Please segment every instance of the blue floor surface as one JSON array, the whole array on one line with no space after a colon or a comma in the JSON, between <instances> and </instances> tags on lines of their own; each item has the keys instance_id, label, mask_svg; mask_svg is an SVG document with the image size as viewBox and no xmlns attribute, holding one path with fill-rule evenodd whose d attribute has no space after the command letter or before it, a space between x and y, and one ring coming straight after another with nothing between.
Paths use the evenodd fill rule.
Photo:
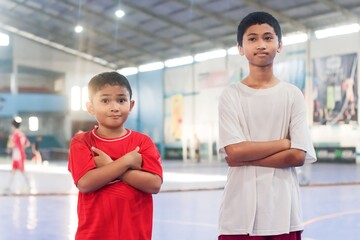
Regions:
<instances>
[{"instance_id":1,"label":"blue floor surface","mask_svg":"<svg viewBox=\"0 0 360 240\"><path fill-rule=\"evenodd\" d=\"M31 190L26 189L21 175L16 175L13 187L10 192L4 192L9 178L10 163L5 160L0 160L0 240L43 240L63 240L74 239L77 221L76 210L77 192L67 171L65 161L52 163L46 166L27 163L26 170L31 183ZM153 240L213 240L217 239L217 220L222 191L226 178L226 165L222 163L185 163L173 161L164 161L164 182L161 193L154 195L154 219ZM303 234L303 240L355 240L360 238L360 166L348 164L329 164L320 163L303 168L300 174L304 179L304 184L301 188L303 203L305 230Z\"/></svg>"}]
</instances>

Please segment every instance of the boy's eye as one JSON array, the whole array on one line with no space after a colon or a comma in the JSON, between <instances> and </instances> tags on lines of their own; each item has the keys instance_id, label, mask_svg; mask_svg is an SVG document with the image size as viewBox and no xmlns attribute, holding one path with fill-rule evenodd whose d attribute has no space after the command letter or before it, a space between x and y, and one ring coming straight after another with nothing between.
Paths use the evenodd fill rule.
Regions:
<instances>
[{"instance_id":1,"label":"boy's eye","mask_svg":"<svg viewBox=\"0 0 360 240\"><path fill-rule=\"evenodd\" d=\"M107 99L101 99L100 101L103 103L108 103L110 101Z\"/></svg>"},{"instance_id":2,"label":"boy's eye","mask_svg":"<svg viewBox=\"0 0 360 240\"><path fill-rule=\"evenodd\" d=\"M252 38L248 38L248 41L255 41L257 39L254 37L250 37Z\"/></svg>"},{"instance_id":3,"label":"boy's eye","mask_svg":"<svg viewBox=\"0 0 360 240\"><path fill-rule=\"evenodd\" d=\"M124 98L120 98L122 99L117 99L117 101L121 103L126 102L126 99Z\"/></svg>"}]
</instances>

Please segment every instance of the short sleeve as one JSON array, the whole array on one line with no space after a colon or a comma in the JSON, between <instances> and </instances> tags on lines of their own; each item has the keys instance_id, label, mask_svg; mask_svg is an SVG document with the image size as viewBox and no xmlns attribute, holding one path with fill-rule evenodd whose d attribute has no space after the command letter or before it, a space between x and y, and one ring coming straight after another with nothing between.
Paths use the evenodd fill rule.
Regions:
<instances>
[{"instance_id":1,"label":"short sleeve","mask_svg":"<svg viewBox=\"0 0 360 240\"><path fill-rule=\"evenodd\" d=\"M72 175L75 185L77 185L78 180L87 172L92 169L97 167L96 166L94 161L94 157L90 147L86 140L85 135L87 135L87 133L83 133L85 134L78 134L74 136L70 143L70 149L68 161L68 169Z\"/></svg>"},{"instance_id":2,"label":"short sleeve","mask_svg":"<svg viewBox=\"0 0 360 240\"><path fill-rule=\"evenodd\" d=\"M310 135L310 131L307 122L307 113L305 104L304 97L300 90L296 89L293 94L294 98L292 111L291 115L290 126L290 130L291 148L295 148L300 149L306 152L305 163L311 163L316 161L316 156L313 144L312 143Z\"/></svg>"},{"instance_id":3,"label":"short sleeve","mask_svg":"<svg viewBox=\"0 0 360 240\"><path fill-rule=\"evenodd\" d=\"M158 175L162 178L163 178L162 162L161 157L155 145L152 140L148 136L144 135L143 134L144 138L140 146L140 148L139 152L142 156L143 162L142 170Z\"/></svg>"},{"instance_id":4,"label":"short sleeve","mask_svg":"<svg viewBox=\"0 0 360 240\"><path fill-rule=\"evenodd\" d=\"M219 102L218 108L219 120L219 152L223 154L225 153L224 149L226 146L244 141L249 140L249 136L245 133L247 128L245 121L239 101L236 101L235 99L237 95L236 89L232 88L227 88L220 97Z\"/></svg>"}]
</instances>

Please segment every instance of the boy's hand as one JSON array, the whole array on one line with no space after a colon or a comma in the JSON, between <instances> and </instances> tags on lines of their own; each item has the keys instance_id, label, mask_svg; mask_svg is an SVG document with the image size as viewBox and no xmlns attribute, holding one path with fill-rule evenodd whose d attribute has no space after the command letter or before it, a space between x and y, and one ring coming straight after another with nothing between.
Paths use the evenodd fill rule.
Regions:
<instances>
[{"instance_id":1,"label":"boy's hand","mask_svg":"<svg viewBox=\"0 0 360 240\"><path fill-rule=\"evenodd\" d=\"M114 161L104 152L99 149L92 147L91 150L95 153L94 155L94 159L96 166L97 167L101 167Z\"/></svg>"},{"instance_id":2,"label":"boy's hand","mask_svg":"<svg viewBox=\"0 0 360 240\"><path fill-rule=\"evenodd\" d=\"M124 158L124 160L128 162L129 166L129 168L133 169L140 170L142 166L142 156L139 152L140 147L136 147L134 150L126 154L122 157L120 158Z\"/></svg>"}]
</instances>

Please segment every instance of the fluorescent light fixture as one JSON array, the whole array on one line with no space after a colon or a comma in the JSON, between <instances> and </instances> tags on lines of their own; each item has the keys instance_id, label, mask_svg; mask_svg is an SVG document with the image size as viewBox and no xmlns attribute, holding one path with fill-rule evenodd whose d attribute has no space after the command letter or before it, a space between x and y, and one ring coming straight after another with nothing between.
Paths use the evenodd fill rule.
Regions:
<instances>
[{"instance_id":1,"label":"fluorescent light fixture","mask_svg":"<svg viewBox=\"0 0 360 240\"><path fill-rule=\"evenodd\" d=\"M282 40L283 45L290 45L300 43L306 42L308 39L308 35L306 33L300 32L294 32L296 33L291 33L283 37Z\"/></svg>"},{"instance_id":2,"label":"fluorescent light fixture","mask_svg":"<svg viewBox=\"0 0 360 240\"><path fill-rule=\"evenodd\" d=\"M121 75L127 76L134 75L138 73L138 68L136 67L126 67L128 68L123 68L118 70L118 73L123 74Z\"/></svg>"},{"instance_id":3,"label":"fluorescent light fixture","mask_svg":"<svg viewBox=\"0 0 360 240\"><path fill-rule=\"evenodd\" d=\"M315 31L315 35L317 39L320 39L335 36L348 34L358 32L360 31L360 26L358 23L354 23L354 24L345 25L341 26L324 29Z\"/></svg>"},{"instance_id":4,"label":"fluorescent light fixture","mask_svg":"<svg viewBox=\"0 0 360 240\"><path fill-rule=\"evenodd\" d=\"M239 53L238 47L237 46L233 46L235 47L232 47L227 50L227 54L230 55L238 55Z\"/></svg>"},{"instance_id":5,"label":"fluorescent light fixture","mask_svg":"<svg viewBox=\"0 0 360 240\"><path fill-rule=\"evenodd\" d=\"M109 63L105 60L101 58L95 57L93 59L94 62L104 65L108 64Z\"/></svg>"},{"instance_id":6,"label":"fluorescent light fixture","mask_svg":"<svg viewBox=\"0 0 360 240\"><path fill-rule=\"evenodd\" d=\"M5 34L0 32L0 46L8 46L9 44L9 35Z\"/></svg>"},{"instance_id":7,"label":"fluorescent light fixture","mask_svg":"<svg viewBox=\"0 0 360 240\"><path fill-rule=\"evenodd\" d=\"M115 12L116 17L118 18L122 18L125 14L125 12L123 10L119 9Z\"/></svg>"},{"instance_id":8,"label":"fluorescent light fixture","mask_svg":"<svg viewBox=\"0 0 360 240\"><path fill-rule=\"evenodd\" d=\"M184 65L191 64L194 62L194 58L191 56L184 56L186 57L181 57L177 58L169 59L164 62L166 67L173 67L180 66Z\"/></svg>"},{"instance_id":9,"label":"fluorescent light fixture","mask_svg":"<svg viewBox=\"0 0 360 240\"><path fill-rule=\"evenodd\" d=\"M75 111L79 111L81 108L81 90L79 86L73 86L71 89L71 110Z\"/></svg>"},{"instance_id":10,"label":"fluorescent light fixture","mask_svg":"<svg viewBox=\"0 0 360 240\"><path fill-rule=\"evenodd\" d=\"M196 54L194 58L197 62L205 61L211 59L219 58L227 56L226 55L226 50L222 49L217 49L219 50L215 50L207 52Z\"/></svg>"},{"instance_id":11,"label":"fluorescent light fixture","mask_svg":"<svg viewBox=\"0 0 360 240\"><path fill-rule=\"evenodd\" d=\"M89 100L88 95L88 87L86 86L85 85L82 89L82 98L81 96L82 105L81 107L83 111L86 111L87 109L86 104Z\"/></svg>"},{"instance_id":12,"label":"fluorescent light fixture","mask_svg":"<svg viewBox=\"0 0 360 240\"><path fill-rule=\"evenodd\" d=\"M83 31L83 27L81 25L77 25L74 29L75 32L77 33L81 33Z\"/></svg>"},{"instance_id":13,"label":"fluorescent light fixture","mask_svg":"<svg viewBox=\"0 0 360 240\"><path fill-rule=\"evenodd\" d=\"M139 66L139 72L144 72L157 70L165 68L164 67L164 63L162 62L155 62L151 63L142 65Z\"/></svg>"},{"instance_id":14,"label":"fluorescent light fixture","mask_svg":"<svg viewBox=\"0 0 360 240\"><path fill-rule=\"evenodd\" d=\"M38 131L39 129L39 121L38 117L34 116L30 116L28 121L29 123L29 130L32 131Z\"/></svg>"}]
</instances>

